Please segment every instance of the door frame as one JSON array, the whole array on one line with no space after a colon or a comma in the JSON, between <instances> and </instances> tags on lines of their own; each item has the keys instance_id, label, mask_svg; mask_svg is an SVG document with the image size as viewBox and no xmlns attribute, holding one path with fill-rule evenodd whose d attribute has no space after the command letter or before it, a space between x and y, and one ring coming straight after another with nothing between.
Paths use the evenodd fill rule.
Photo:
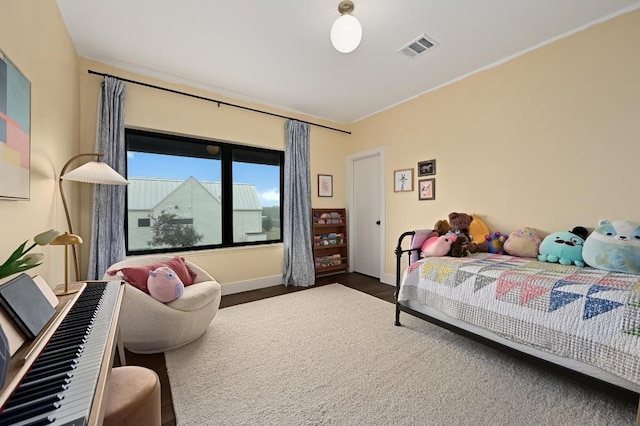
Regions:
<instances>
[{"instance_id":1,"label":"door frame","mask_svg":"<svg viewBox=\"0 0 640 426\"><path fill-rule=\"evenodd\" d=\"M354 162L361 159L375 156L379 156L379 176L380 192L379 196L380 204L379 208L381 225L379 227L379 238L380 244L379 251L380 263L379 278L383 280L385 269L386 257L386 238L386 222L385 217L386 209L385 164L385 147L379 147L347 156L347 192L348 220L348 227L347 231L349 244L348 251L349 259L354 259L354 242L357 237L354 233L354 229L353 222L354 218L352 214L354 203L353 191L354 179ZM353 272L353 262L349 262L349 272Z\"/></svg>"}]
</instances>

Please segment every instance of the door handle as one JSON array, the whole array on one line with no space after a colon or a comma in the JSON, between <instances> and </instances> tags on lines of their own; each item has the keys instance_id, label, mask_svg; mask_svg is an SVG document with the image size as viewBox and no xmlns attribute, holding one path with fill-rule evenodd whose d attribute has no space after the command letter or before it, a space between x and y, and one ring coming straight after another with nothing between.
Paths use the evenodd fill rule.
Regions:
<instances>
[{"instance_id":1,"label":"door handle","mask_svg":"<svg viewBox=\"0 0 640 426\"><path fill-rule=\"evenodd\" d=\"M377 222L376 220L376 225L380 225L381 221L379 219Z\"/></svg>"}]
</instances>

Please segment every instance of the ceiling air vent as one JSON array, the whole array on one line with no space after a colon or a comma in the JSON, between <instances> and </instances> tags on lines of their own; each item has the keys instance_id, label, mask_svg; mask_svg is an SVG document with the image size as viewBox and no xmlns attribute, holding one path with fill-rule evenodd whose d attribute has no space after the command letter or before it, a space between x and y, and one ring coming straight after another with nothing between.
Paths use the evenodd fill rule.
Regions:
<instances>
[{"instance_id":1,"label":"ceiling air vent","mask_svg":"<svg viewBox=\"0 0 640 426\"><path fill-rule=\"evenodd\" d=\"M422 34L414 40L409 43L400 49L398 51L411 58L414 58L426 52L436 46L437 44L435 41L424 34Z\"/></svg>"}]
</instances>

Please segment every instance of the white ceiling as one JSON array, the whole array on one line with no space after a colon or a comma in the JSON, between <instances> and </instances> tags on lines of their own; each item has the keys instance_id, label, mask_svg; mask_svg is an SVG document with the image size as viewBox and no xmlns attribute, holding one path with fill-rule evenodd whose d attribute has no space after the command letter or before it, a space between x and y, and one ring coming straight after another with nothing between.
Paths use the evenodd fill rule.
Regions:
<instances>
[{"instance_id":1,"label":"white ceiling","mask_svg":"<svg viewBox=\"0 0 640 426\"><path fill-rule=\"evenodd\" d=\"M56 0L79 55L142 74L205 89L240 100L249 100L342 123L353 122L585 27L640 7L638 0L355 0L354 14L363 26L363 38L359 47L348 55L333 50L329 36L330 27L338 15L338 0L108 0ZM408 58L397 51L423 33L439 44L417 58Z\"/></svg>"}]
</instances>

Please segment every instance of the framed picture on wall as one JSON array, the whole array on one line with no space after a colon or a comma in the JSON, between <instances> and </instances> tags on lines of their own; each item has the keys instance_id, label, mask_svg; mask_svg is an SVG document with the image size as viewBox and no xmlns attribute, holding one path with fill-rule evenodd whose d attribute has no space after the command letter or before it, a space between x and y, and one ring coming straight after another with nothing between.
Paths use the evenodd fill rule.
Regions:
<instances>
[{"instance_id":1,"label":"framed picture on wall","mask_svg":"<svg viewBox=\"0 0 640 426\"><path fill-rule=\"evenodd\" d=\"M436 161L437 160L433 159L431 160L423 161L418 163L418 176L420 177L422 176L435 175L436 171Z\"/></svg>"},{"instance_id":2,"label":"framed picture on wall","mask_svg":"<svg viewBox=\"0 0 640 426\"><path fill-rule=\"evenodd\" d=\"M29 200L30 196L30 98L31 87L30 82L0 49L0 118L0 141L2 141L3 152L0 156L0 199Z\"/></svg>"},{"instance_id":3,"label":"framed picture on wall","mask_svg":"<svg viewBox=\"0 0 640 426\"><path fill-rule=\"evenodd\" d=\"M419 200L435 200L435 178L431 178L427 179L423 179L418 181L419 193L418 191Z\"/></svg>"},{"instance_id":4,"label":"framed picture on wall","mask_svg":"<svg viewBox=\"0 0 640 426\"><path fill-rule=\"evenodd\" d=\"M414 168L399 170L394 171L394 192L400 192L413 191L413 174Z\"/></svg>"},{"instance_id":5,"label":"framed picture on wall","mask_svg":"<svg viewBox=\"0 0 640 426\"><path fill-rule=\"evenodd\" d=\"M318 197L333 197L333 180L332 175L326 175L318 174Z\"/></svg>"}]
</instances>

